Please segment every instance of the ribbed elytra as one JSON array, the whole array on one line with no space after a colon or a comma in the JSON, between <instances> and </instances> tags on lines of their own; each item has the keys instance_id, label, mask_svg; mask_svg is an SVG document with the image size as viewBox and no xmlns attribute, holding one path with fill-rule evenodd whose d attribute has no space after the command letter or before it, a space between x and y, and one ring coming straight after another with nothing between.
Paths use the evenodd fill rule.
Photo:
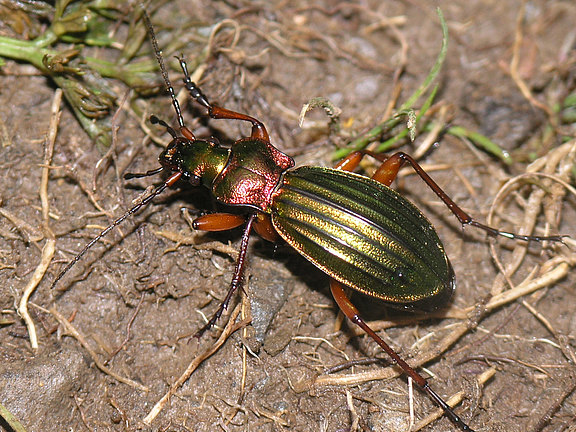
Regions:
<instances>
[{"instance_id":1,"label":"ribbed elytra","mask_svg":"<svg viewBox=\"0 0 576 432\"><path fill-rule=\"evenodd\" d=\"M284 174L282 185L274 195L271 206L272 223L283 239L315 265L337 280L359 291L401 307L412 308L428 308L436 306L435 299L452 295L454 284L454 274L441 242L429 220L411 203L394 190L372 179L345 171L320 167L304 166L288 171ZM426 305L415 303L424 300Z\"/></svg>"}]
</instances>

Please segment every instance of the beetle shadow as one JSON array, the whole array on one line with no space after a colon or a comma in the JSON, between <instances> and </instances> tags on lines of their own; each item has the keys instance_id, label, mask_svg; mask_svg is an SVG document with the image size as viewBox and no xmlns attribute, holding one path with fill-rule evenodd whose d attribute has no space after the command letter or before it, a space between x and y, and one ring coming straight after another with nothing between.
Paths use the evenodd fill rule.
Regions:
<instances>
[{"instance_id":1,"label":"beetle shadow","mask_svg":"<svg viewBox=\"0 0 576 432\"><path fill-rule=\"evenodd\" d=\"M339 310L330 290L330 277L286 244L276 246L262 240L262 245L258 247L256 253L265 259L281 261L294 278L299 282L304 284L312 291L318 292L325 296L328 304L332 304L335 315ZM421 315L427 312L419 309L410 310L406 308L398 307L374 297L360 293L351 289L350 294L352 303L356 306L365 321L387 320L397 323L399 327L406 325L406 321L416 314ZM434 315L423 321L438 320L438 311L441 315L442 310L449 308L452 303L452 296L441 299ZM356 326L347 319L347 325L341 330L350 336L356 349L363 351L358 339L353 337ZM387 359L386 355L382 353L383 357ZM420 318L417 322L423 322Z\"/></svg>"},{"instance_id":2,"label":"beetle shadow","mask_svg":"<svg viewBox=\"0 0 576 432\"><path fill-rule=\"evenodd\" d=\"M295 250L285 243L279 243L275 244L262 240L256 244L254 252L263 259L282 262L286 268L296 280L308 286L311 290L323 292L328 298L332 298L330 292L328 285L329 280L326 275ZM326 288L318 288L323 286Z\"/></svg>"}]
</instances>

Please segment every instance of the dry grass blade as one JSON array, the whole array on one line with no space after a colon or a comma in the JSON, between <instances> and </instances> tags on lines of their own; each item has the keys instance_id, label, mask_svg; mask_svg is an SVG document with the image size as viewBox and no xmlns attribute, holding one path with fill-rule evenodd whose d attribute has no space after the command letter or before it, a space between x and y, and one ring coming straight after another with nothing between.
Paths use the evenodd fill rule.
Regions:
<instances>
[{"instance_id":1,"label":"dry grass blade","mask_svg":"<svg viewBox=\"0 0 576 432\"><path fill-rule=\"evenodd\" d=\"M97 353L92 349L82 334L61 314L54 308L50 308L49 311L65 329L67 333L76 339L88 352L95 364L100 370L118 381L145 392L149 391L148 387L130 379L122 376L105 366L103 362L99 360Z\"/></svg>"},{"instance_id":2,"label":"dry grass blade","mask_svg":"<svg viewBox=\"0 0 576 432\"><path fill-rule=\"evenodd\" d=\"M231 315L226 326L216 342L210 347L194 358L182 375L173 383L168 391L154 406L148 414L143 420L145 424L150 425L175 393L189 378L192 374L202 363L205 360L214 354L234 332L248 324L250 320L243 320L237 323L235 321L241 310L241 305L238 305L234 310Z\"/></svg>"}]
</instances>

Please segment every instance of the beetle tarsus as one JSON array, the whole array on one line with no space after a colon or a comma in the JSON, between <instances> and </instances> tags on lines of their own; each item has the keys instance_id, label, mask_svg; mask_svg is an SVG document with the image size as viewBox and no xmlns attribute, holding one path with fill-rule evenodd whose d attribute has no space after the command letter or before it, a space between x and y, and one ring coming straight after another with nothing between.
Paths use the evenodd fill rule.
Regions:
<instances>
[{"instance_id":1,"label":"beetle tarsus","mask_svg":"<svg viewBox=\"0 0 576 432\"><path fill-rule=\"evenodd\" d=\"M162 172L165 169L162 167L153 170L149 170L143 173L128 173L124 174L124 180L128 180L136 178L141 178L146 177L153 176Z\"/></svg>"},{"instance_id":2,"label":"beetle tarsus","mask_svg":"<svg viewBox=\"0 0 576 432\"><path fill-rule=\"evenodd\" d=\"M212 110L212 106L207 97L203 93L195 82L192 81L187 68L187 65L183 57L176 57L179 61L182 70L184 75L183 81L185 86L191 96L200 104L206 108L210 111Z\"/></svg>"},{"instance_id":3,"label":"beetle tarsus","mask_svg":"<svg viewBox=\"0 0 576 432\"><path fill-rule=\"evenodd\" d=\"M483 230L493 237L497 237L499 236L511 239L529 242L530 241L542 242L547 241L564 243L564 238L570 236L564 235L545 236L523 235L502 231L480 223L476 221L472 219L463 225L469 225Z\"/></svg>"}]
</instances>

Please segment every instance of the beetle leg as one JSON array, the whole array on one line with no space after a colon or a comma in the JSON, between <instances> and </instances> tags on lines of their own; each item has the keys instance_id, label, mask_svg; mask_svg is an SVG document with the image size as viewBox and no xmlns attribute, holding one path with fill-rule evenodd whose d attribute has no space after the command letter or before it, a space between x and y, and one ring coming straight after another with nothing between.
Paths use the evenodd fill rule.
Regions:
<instances>
[{"instance_id":1,"label":"beetle leg","mask_svg":"<svg viewBox=\"0 0 576 432\"><path fill-rule=\"evenodd\" d=\"M127 180L137 178L141 178L146 177L153 176L162 172L165 169L162 167L153 170L149 170L143 173L128 173L124 174L124 179Z\"/></svg>"},{"instance_id":2,"label":"beetle leg","mask_svg":"<svg viewBox=\"0 0 576 432\"><path fill-rule=\"evenodd\" d=\"M452 212L463 225L470 225L481 229L493 236L502 236L511 239L516 239L526 241L551 241L562 242L563 236L533 236L521 235L502 231L480 223L475 220L455 203L414 159L402 151L394 154L384 162L374 175L373 178L378 181L380 177L386 178L387 175L388 165L394 164L398 164L398 171L405 162L409 163L416 172L422 179L436 194Z\"/></svg>"},{"instance_id":3,"label":"beetle leg","mask_svg":"<svg viewBox=\"0 0 576 432\"><path fill-rule=\"evenodd\" d=\"M248 217L247 223L242 238L238 257L237 259L234 273L229 290L225 298L217 310L207 323L193 336L199 338L208 330L213 327L224 311L227 310L229 304L232 297L237 290L243 286L244 280L244 272L246 264L246 256L248 247L248 243L251 229L256 218L256 214L253 214Z\"/></svg>"},{"instance_id":4,"label":"beetle leg","mask_svg":"<svg viewBox=\"0 0 576 432\"><path fill-rule=\"evenodd\" d=\"M369 327L360 315L358 310L351 301L346 293L343 285L334 279L330 279L330 286L333 296L342 312L355 324L357 325L373 339L414 382L433 399L438 406L443 410L446 415L461 431L474 432L452 409L439 395L430 388L428 381L410 366L382 339Z\"/></svg>"},{"instance_id":5,"label":"beetle leg","mask_svg":"<svg viewBox=\"0 0 576 432\"><path fill-rule=\"evenodd\" d=\"M196 230L208 231L213 232L230 230L238 227L246 222L246 216L227 213L213 213L197 217L192 223L192 227ZM262 213L258 213L254 221L253 227L257 234L264 239L273 243L280 242L281 238L273 226L269 215Z\"/></svg>"},{"instance_id":6,"label":"beetle leg","mask_svg":"<svg viewBox=\"0 0 576 432\"><path fill-rule=\"evenodd\" d=\"M355 170L366 153L363 151L354 151L344 158L337 163L334 168L339 169L346 171L351 171Z\"/></svg>"},{"instance_id":7,"label":"beetle leg","mask_svg":"<svg viewBox=\"0 0 576 432\"><path fill-rule=\"evenodd\" d=\"M397 176L398 172L402 166L404 162L396 158L376 153L366 150L352 152L335 166L336 169L340 169L346 171L353 171L357 168L364 156L368 155L382 162L382 164L372 178L377 181L387 186L390 186Z\"/></svg>"},{"instance_id":8,"label":"beetle leg","mask_svg":"<svg viewBox=\"0 0 576 432\"><path fill-rule=\"evenodd\" d=\"M282 239L274 227L271 221L270 215L263 213L258 213L255 221L254 222L254 229L260 237L264 239L273 243L277 243Z\"/></svg>"},{"instance_id":9,"label":"beetle leg","mask_svg":"<svg viewBox=\"0 0 576 432\"><path fill-rule=\"evenodd\" d=\"M186 61L182 58L178 57L184 76L184 84L189 93L196 101L207 109L211 118L218 119L228 119L246 121L252 123L252 129L251 138L256 139L260 139L269 143L270 139L268 133L262 122L248 115L236 112L211 104L207 98L196 84L191 79L188 71Z\"/></svg>"},{"instance_id":10,"label":"beetle leg","mask_svg":"<svg viewBox=\"0 0 576 432\"><path fill-rule=\"evenodd\" d=\"M408 163L422 179L444 203L456 217L462 225L470 225L483 230L493 236L502 236L510 239L514 239L526 241L546 241L563 242L563 236L534 236L522 235L503 231L480 223L475 220L452 200L416 161L409 155L403 152L398 152L388 157L387 155L375 153L367 150L353 152L340 162L336 167L347 171L351 171L355 169L366 154L382 162L380 166L372 177L375 180L387 186L391 184L404 164Z\"/></svg>"},{"instance_id":11,"label":"beetle leg","mask_svg":"<svg viewBox=\"0 0 576 432\"><path fill-rule=\"evenodd\" d=\"M233 119L238 120L247 121L252 123L251 139L259 139L264 141L269 142L270 140L268 133L263 123L256 119L250 116L240 113L223 108L218 106L212 105L209 110L209 114L211 118L218 119Z\"/></svg>"},{"instance_id":12,"label":"beetle leg","mask_svg":"<svg viewBox=\"0 0 576 432\"><path fill-rule=\"evenodd\" d=\"M214 213L197 217L192 223L193 228L196 230L209 231L213 232L231 230L245 223L247 218L243 215L239 215L226 213Z\"/></svg>"}]
</instances>

